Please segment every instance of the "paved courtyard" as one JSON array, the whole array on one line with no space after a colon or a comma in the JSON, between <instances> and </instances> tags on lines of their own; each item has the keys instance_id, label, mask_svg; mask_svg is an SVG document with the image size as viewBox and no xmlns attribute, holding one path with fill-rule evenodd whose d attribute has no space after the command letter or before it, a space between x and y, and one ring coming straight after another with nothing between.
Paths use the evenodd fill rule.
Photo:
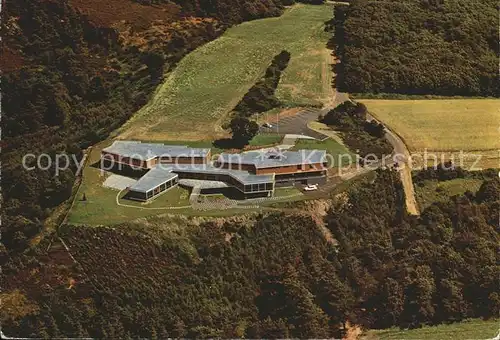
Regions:
<instances>
[{"instance_id":1,"label":"paved courtyard","mask_svg":"<svg viewBox=\"0 0 500 340\"><path fill-rule=\"evenodd\" d=\"M131 178L119 175L113 174L106 178L106 179L103 185L105 187L118 190L123 190L134 185L137 181Z\"/></svg>"}]
</instances>

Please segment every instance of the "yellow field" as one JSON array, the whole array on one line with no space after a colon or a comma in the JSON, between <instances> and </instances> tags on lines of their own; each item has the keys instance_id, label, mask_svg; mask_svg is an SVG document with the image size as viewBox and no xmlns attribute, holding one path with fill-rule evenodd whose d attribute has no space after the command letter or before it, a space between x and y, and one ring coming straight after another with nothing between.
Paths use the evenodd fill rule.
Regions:
<instances>
[{"instance_id":1,"label":"yellow field","mask_svg":"<svg viewBox=\"0 0 500 340\"><path fill-rule=\"evenodd\" d=\"M372 114L386 124L402 137L411 151L422 151L426 149L434 151L491 151L500 149L500 100L494 99L458 99L456 100L361 100Z\"/></svg>"}]
</instances>

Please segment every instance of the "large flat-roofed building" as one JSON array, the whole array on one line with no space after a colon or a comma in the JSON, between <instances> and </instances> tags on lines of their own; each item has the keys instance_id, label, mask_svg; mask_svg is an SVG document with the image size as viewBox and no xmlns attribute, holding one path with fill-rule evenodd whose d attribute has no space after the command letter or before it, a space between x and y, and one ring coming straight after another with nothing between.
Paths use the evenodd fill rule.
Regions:
<instances>
[{"instance_id":1,"label":"large flat-roofed building","mask_svg":"<svg viewBox=\"0 0 500 340\"><path fill-rule=\"evenodd\" d=\"M148 172L138 180L136 184L129 188L128 198L143 201L149 201L182 181L198 186L209 188L217 188L228 187L236 189L246 198L265 196L273 196L276 186L290 186L297 183L308 184L323 184L326 180L326 152L322 150L306 150L275 152L254 151L237 154L222 153L215 162L210 162L210 149L190 148L186 146L124 141L115 141L111 146L102 150L101 159L140 169Z\"/></svg>"},{"instance_id":2,"label":"large flat-roofed building","mask_svg":"<svg viewBox=\"0 0 500 340\"><path fill-rule=\"evenodd\" d=\"M141 201L147 201L155 198L159 195L178 184L179 176L167 169L164 169L160 166L156 166L150 170L131 187L129 189L128 198Z\"/></svg>"},{"instance_id":3,"label":"large flat-roofed building","mask_svg":"<svg viewBox=\"0 0 500 340\"><path fill-rule=\"evenodd\" d=\"M274 151L264 152L255 151L238 154L230 154L224 153L220 155L216 163L219 167L236 170L244 170L258 175L269 174L274 174L276 183L284 185L290 185L298 182L305 184L323 184L326 180L326 175L327 163L325 150L299 150L297 151L282 151L278 152Z\"/></svg>"},{"instance_id":4,"label":"large flat-roofed building","mask_svg":"<svg viewBox=\"0 0 500 340\"><path fill-rule=\"evenodd\" d=\"M157 143L145 143L133 141L114 141L112 145L102 150L101 155L103 159L126 165L144 169L150 169L159 164L203 164L209 162L211 155L211 151L207 148L191 148L186 146L176 145L168 145Z\"/></svg>"}]
</instances>

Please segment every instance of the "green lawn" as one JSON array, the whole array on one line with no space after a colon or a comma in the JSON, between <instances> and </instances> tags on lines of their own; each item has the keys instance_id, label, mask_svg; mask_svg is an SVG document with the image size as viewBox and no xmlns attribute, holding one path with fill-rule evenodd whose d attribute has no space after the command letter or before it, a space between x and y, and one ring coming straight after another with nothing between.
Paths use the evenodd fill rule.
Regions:
<instances>
[{"instance_id":1,"label":"green lawn","mask_svg":"<svg viewBox=\"0 0 500 340\"><path fill-rule=\"evenodd\" d=\"M130 205L135 207L118 206L115 200L120 191L103 187L102 184L105 180L105 176L101 176L99 169L89 167L84 170L84 180L78 193L72 209L68 217L68 223L77 224L108 225L128 221L139 218L166 213L178 213L192 209L175 210L159 209L156 208L189 206L188 198L189 194L186 190L176 187L166 192L150 203L142 203L129 200L119 199L120 204ZM86 196L86 201L80 200L84 192ZM126 193L122 192L120 198Z\"/></svg>"},{"instance_id":2,"label":"green lawn","mask_svg":"<svg viewBox=\"0 0 500 340\"><path fill-rule=\"evenodd\" d=\"M474 193L478 191L483 181L479 179L455 179L453 180L445 181L441 182L429 180L425 181L423 186L415 185L415 192L417 197L417 201L421 209L422 210L436 202L444 202L454 195L462 195L468 190Z\"/></svg>"},{"instance_id":3,"label":"green lawn","mask_svg":"<svg viewBox=\"0 0 500 340\"><path fill-rule=\"evenodd\" d=\"M68 218L68 223L77 224L90 224L94 225L103 224L113 224L128 221L139 218L171 212L180 213L191 209L177 210L144 209L119 206L116 202L116 198L120 191L101 186L109 174L91 165L100 161L100 153L102 149L110 145L112 141L105 141L95 146L94 146L88 160L87 165L83 170L83 180ZM119 200L120 203L139 207L154 208L174 206L184 206L189 205L188 198L188 192L180 188L173 188L168 191L149 204L143 204L128 200ZM86 201L81 200L84 193L86 197ZM121 196L125 195L124 191Z\"/></svg>"},{"instance_id":4,"label":"green lawn","mask_svg":"<svg viewBox=\"0 0 500 340\"><path fill-rule=\"evenodd\" d=\"M149 202L145 203L130 200L122 198L127 193L123 192L120 196L119 204L126 205L133 206L138 208L151 209L158 209L158 210L169 207L181 207L190 206L189 199L190 191L182 188L177 186L163 193L155 199Z\"/></svg>"},{"instance_id":5,"label":"green lawn","mask_svg":"<svg viewBox=\"0 0 500 340\"><path fill-rule=\"evenodd\" d=\"M331 95L331 82L330 57L326 45L331 35L324 31L324 23L332 17L332 5L310 5L298 4L287 10L281 17L256 20L237 25L229 29L219 38L195 50L180 61L178 65L159 87L151 101L131 118L121 129L120 134L124 138L163 140L173 139L185 140L214 139L224 134L220 126L222 122L251 86L261 77L275 55L285 49L291 53L291 61L289 67L284 73L277 91L278 98L291 105L319 104L328 100Z\"/></svg>"},{"instance_id":6,"label":"green lawn","mask_svg":"<svg viewBox=\"0 0 500 340\"><path fill-rule=\"evenodd\" d=\"M274 197L277 198L284 198L290 196L296 196L298 197L293 197L294 199L298 198L303 197L302 192L294 187L285 187L283 188L276 188L274 193ZM207 195L203 195L203 196L211 201L216 201L226 199L228 198L225 195L221 194L209 194ZM241 205L245 205L245 201L241 201ZM274 202L272 201L271 201L267 204L271 204ZM262 204L266 205L266 202Z\"/></svg>"},{"instance_id":7,"label":"green lawn","mask_svg":"<svg viewBox=\"0 0 500 340\"><path fill-rule=\"evenodd\" d=\"M276 198L289 196L296 195L297 197L301 197L302 196L302 192L294 187L287 187L283 188L276 188L274 193L274 197L278 197Z\"/></svg>"},{"instance_id":8,"label":"green lawn","mask_svg":"<svg viewBox=\"0 0 500 340\"><path fill-rule=\"evenodd\" d=\"M500 328L500 320L493 320L485 321L476 319L453 324L426 327L410 330L402 330L394 328L386 330L372 330L367 332L362 339L371 340L403 340L407 339L424 340L443 340L490 339L494 338L499 332Z\"/></svg>"},{"instance_id":9,"label":"green lawn","mask_svg":"<svg viewBox=\"0 0 500 340\"><path fill-rule=\"evenodd\" d=\"M328 162L329 166L338 166L340 163L342 166L349 165L349 157L352 157L352 160L355 161L355 154L348 150L345 146L334 140L330 138L323 141L304 139L300 139L296 142L295 147L291 150L309 149L313 149L326 150L328 155Z\"/></svg>"},{"instance_id":10,"label":"green lawn","mask_svg":"<svg viewBox=\"0 0 500 340\"><path fill-rule=\"evenodd\" d=\"M283 138L283 136L281 135L269 133L263 133L261 134L257 134L249 143L250 146L265 146L280 143Z\"/></svg>"}]
</instances>

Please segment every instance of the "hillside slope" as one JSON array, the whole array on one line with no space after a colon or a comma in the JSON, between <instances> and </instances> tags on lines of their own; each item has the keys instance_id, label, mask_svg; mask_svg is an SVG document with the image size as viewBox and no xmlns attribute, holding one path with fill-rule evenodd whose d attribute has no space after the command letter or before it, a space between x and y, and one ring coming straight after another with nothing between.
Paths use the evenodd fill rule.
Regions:
<instances>
[{"instance_id":1,"label":"hillside slope","mask_svg":"<svg viewBox=\"0 0 500 340\"><path fill-rule=\"evenodd\" d=\"M291 53L290 65L283 73L276 92L277 99L291 106L321 105L331 94L330 79L330 72L323 72L329 65L327 44L329 35L325 30L324 22L331 18L333 9L330 5L315 6L298 4L286 10L280 18L271 18L244 23L228 29L222 36L187 55L158 88L150 102L134 115L121 129L120 138L144 140L176 140L216 139L225 136L221 126L230 111L234 109L238 102L263 74L274 56L284 50ZM328 86L323 86L325 79Z\"/></svg>"},{"instance_id":2,"label":"hillside slope","mask_svg":"<svg viewBox=\"0 0 500 340\"><path fill-rule=\"evenodd\" d=\"M254 0L236 1L222 0L207 2L197 1L160 2L154 5L146 5L130 0L97 1L67 0L34 1L19 0L6 5L3 40L6 47L2 55L3 82L2 165L3 212L2 239L7 249L26 248L29 239L42 228L43 222L53 208L69 197L76 167L74 160L70 168L55 176L55 165L49 166L48 171L40 170L27 171L22 164L23 156L30 153L34 155L64 153L81 158L81 150L105 138L109 132L120 126L139 108L146 103L165 72L172 69L179 60L190 51L220 35L228 26L246 20L282 14L281 0ZM36 160L30 159L26 166L36 165Z\"/></svg>"},{"instance_id":3,"label":"hillside slope","mask_svg":"<svg viewBox=\"0 0 500 340\"><path fill-rule=\"evenodd\" d=\"M404 198L397 172L379 171L374 181L367 179L353 186L347 193L334 197L326 221L337 242L333 245L327 241L318 225L321 221L303 213L254 214L236 218L195 218L162 216L139 220L110 227L65 226L24 255L10 259L1 269L5 276L1 298L4 303L0 319L4 334L20 337L166 338L171 337L205 338L210 337L235 338L340 338L346 321L372 328L401 327L408 328L472 318L497 316L500 306L497 290L500 270L498 263L498 214L500 183L497 178L485 182L476 194L469 194L433 205L424 211L421 218L408 217L404 212Z\"/></svg>"}]
</instances>

